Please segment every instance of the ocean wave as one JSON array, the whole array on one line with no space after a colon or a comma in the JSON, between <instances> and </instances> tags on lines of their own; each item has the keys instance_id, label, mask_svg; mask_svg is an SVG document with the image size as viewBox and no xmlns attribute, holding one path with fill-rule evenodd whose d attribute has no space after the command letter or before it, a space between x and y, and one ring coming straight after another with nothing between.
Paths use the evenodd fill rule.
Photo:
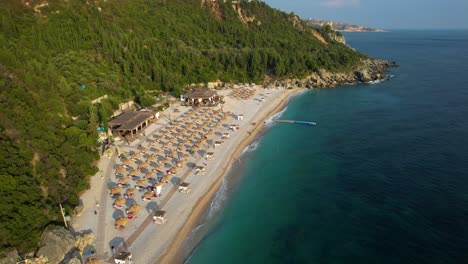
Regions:
<instances>
[{"instance_id":1,"label":"ocean wave","mask_svg":"<svg viewBox=\"0 0 468 264\"><path fill-rule=\"evenodd\" d=\"M286 107L279 112L272 116L266 120L265 121L265 127L268 127L272 125L273 123L274 125L275 120L279 119L284 113L287 109L287 107Z\"/></svg>"},{"instance_id":2,"label":"ocean wave","mask_svg":"<svg viewBox=\"0 0 468 264\"><path fill-rule=\"evenodd\" d=\"M259 141L257 140L246 147L244 148L241 154L241 155L247 153L247 152L251 152L255 151L258 147L259 143Z\"/></svg>"},{"instance_id":3,"label":"ocean wave","mask_svg":"<svg viewBox=\"0 0 468 264\"><path fill-rule=\"evenodd\" d=\"M208 219L212 218L215 214L219 212L227 197L227 181L225 176L222 181L221 185L214 198L210 205L210 208L208 212Z\"/></svg>"},{"instance_id":4,"label":"ocean wave","mask_svg":"<svg viewBox=\"0 0 468 264\"><path fill-rule=\"evenodd\" d=\"M382 80L376 80L368 82L368 84L378 84L384 81Z\"/></svg>"},{"instance_id":5,"label":"ocean wave","mask_svg":"<svg viewBox=\"0 0 468 264\"><path fill-rule=\"evenodd\" d=\"M303 89L305 90L302 90L296 93L292 94L289 98L290 99L294 98L305 93L309 91L308 89Z\"/></svg>"},{"instance_id":6,"label":"ocean wave","mask_svg":"<svg viewBox=\"0 0 468 264\"><path fill-rule=\"evenodd\" d=\"M205 223L204 223L202 224L201 224L196 227L192 230L192 233L195 233L203 227L205 226Z\"/></svg>"}]
</instances>

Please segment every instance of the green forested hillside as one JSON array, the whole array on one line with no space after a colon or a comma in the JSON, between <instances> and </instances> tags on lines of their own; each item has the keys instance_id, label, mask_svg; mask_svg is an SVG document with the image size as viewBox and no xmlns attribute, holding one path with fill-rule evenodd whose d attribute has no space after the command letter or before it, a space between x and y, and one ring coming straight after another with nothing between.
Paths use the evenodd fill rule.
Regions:
<instances>
[{"instance_id":1,"label":"green forested hillside","mask_svg":"<svg viewBox=\"0 0 468 264\"><path fill-rule=\"evenodd\" d=\"M295 16L275 10L260 1L240 2L241 14L254 19L243 24L231 1L219 1L217 5L201 5L201 0L120 0L116 1L50 0L46 6L34 10L33 5L44 1L32 1L29 7L17 0L2 0L0 11L0 196L0 248L18 247L22 252L35 247L41 230L50 222L59 221L58 203L63 203L68 209L78 204L80 193L88 187L87 177L97 172L94 164L98 158L96 142L96 128L120 102L127 100L148 101L147 90L160 90L178 95L186 84L219 80L233 82L261 81L267 73L275 77L299 77L321 68L337 71L343 71L358 63L361 55L347 47L326 38L330 43L324 44L314 37L305 25L296 26L291 22ZM109 99L99 104L91 105L91 100L108 93Z\"/></svg>"}]
</instances>

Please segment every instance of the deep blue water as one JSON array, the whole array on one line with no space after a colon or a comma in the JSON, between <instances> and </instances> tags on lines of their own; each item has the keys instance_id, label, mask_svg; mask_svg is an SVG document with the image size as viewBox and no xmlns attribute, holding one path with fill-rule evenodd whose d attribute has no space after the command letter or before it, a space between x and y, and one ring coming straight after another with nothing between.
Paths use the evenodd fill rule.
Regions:
<instances>
[{"instance_id":1,"label":"deep blue water","mask_svg":"<svg viewBox=\"0 0 468 264\"><path fill-rule=\"evenodd\" d=\"M188 260L189 264L229 263L468 263L468 31L398 31L386 33L349 33L345 35L349 44L365 54L380 58L397 61L400 67L391 71L395 78L379 84L343 86L332 89L314 89L294 98L283 115L284 119L310 120L319 123L316 127L287 124L276 124L261 138L255 151L244 157L242 164L228 180L236 181L222 210L211 222L211 228Z\"/></svg>"}]
</instances>

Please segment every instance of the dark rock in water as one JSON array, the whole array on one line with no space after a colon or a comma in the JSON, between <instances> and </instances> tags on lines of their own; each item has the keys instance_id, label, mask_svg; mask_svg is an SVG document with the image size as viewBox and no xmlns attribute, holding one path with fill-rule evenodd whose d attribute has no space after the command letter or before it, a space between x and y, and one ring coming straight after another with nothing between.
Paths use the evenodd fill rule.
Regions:
<instances>
[{"instance_id":1,"label":"dark rock in water","mask_svg":"<svg viewBox=\"0 0 468 264\"><path fill-rule=\"evenodd\" d=\"M63 260L66 255L74 249L75 244L75 240L69 231L62 227L58 226L49 226L43 233L39 244L39 248L35 256L44 256L48 258L50 264L59 264Z\"/></svg>"}]
</instances>

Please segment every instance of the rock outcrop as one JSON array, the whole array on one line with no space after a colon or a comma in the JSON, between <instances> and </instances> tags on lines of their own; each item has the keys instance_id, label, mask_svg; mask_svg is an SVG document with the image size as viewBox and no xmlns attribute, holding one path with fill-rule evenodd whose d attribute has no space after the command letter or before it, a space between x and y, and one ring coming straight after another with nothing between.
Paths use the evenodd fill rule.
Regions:
<instances>
[{"instance_id":1,"label":"rock outcrop","mask_svg":"<svg viewBox=\"0 0 468 264\"><path fill-rule=\"evenodd\" d=\"M13 251L9 251L1 255L0 256L0 264L15 264L21 260L21 258L19 255L17 250L11 250Z\"/></svg>"},{"instance_id":2,"label":"rock outcrop","mask_svg":"<svg viewBox=\"0 0 468 264\"><path fill-rule=\"evenodd\" d=\"M363 83L380 80L384 79L388 68L397 66L395 62L391 62L375 59L367 59L362 61L362 65L358 67L353 71L345 73L334 73L324 70L320 70L303 79L283 80L275 80L265 83L266 86L272 85L278 87L290 88L294 87L317 88L322 88L333 87L339 84L358 83Z\"/></svg>"},{"instance_id":3,"label":"rock outcrop","mask_svg":"<svg viewBox=\"0 0 468 264\"><path fill-rule=\"evenodd\" d=\"M36 252L36 256L46 256L48 259L50 264L57 264L61 262L68 253L74 249L75 245L75 238L71 235L69 231L62 227L58 226L49 226L43 233L41 238L38 251Z\"/></svg>"}]
</instances>

